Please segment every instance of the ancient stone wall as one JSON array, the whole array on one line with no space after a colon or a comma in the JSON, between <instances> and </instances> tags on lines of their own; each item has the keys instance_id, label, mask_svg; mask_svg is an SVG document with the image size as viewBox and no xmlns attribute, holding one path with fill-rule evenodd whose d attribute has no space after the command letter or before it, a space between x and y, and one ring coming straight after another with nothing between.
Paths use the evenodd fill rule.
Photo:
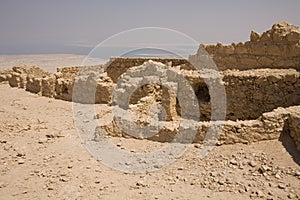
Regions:
<instances>
[{"instance_id":1,"label":"ancient stone wall","mask_svg":"<svg viewBox=\"0 0 300 200\"><path fill-rule=\"evenodd\" d=\"M211 122L198 122L196 126L191 126L196 133L194 141L196 143L201 143L204 139L209 128L223 124L220 133L218 141L219 145L223 144L246 143L254 142L264 140L278 139L282 133L286 131L290 132L297 144L300 150L299 135L299 122L300 106L294 106L292 107L275 109L271 112L264 113L262 116L255 120L227 121L219 122L221 121ZM148 129L160 130L158 134L149 138L151 140L163 142L167 142L173 140L179 129L179 123L173 122L165 122L161 124L154 124ZM98 127L105 130L108 135L122 137L133 137L122 131L118 125L113 121L108 125ZM118 123L125 127L130 127L133 123L130 119L123 118L119 119ZM99 138L100 130L99 128L95 133L95 139ZM298 119L294 119L296 115Z\"/></svg>"},{"instance_id":2,"label":"ancient stone wall","mask_svg":"<svg viewBox=\"0 0 300 200\"><path fill-rule=\"evenodd\" d=\"M139 66L143 64L145 62L151 59L151 60L165 64L169 66L174 66L183 65L181 66L189 65L189 62L185 59L175 58L171 59L155 58L120 58L116 57L118 58L112 58L108 63L106 69L106 71L108 75L114 81L112 82L117 82L118 78L130 68L135 66Z\"/></svg>"},{"instance_id":3,"label":"ancient stone wall","mask_svg":"<svg viewBox=\"0 0 300 200\"><path fill-rule=\"evenodd\" d=\"M237 71L227 70L222 72L227 96L227 118L232 120L243 119L241 120L250 119L255 119L265 112L269 112L278 107L287 107L300 104L300 73L293 69L254 69L256 70Z\"/></svg>"},{"instance_id":4,"label":"ancient stone wall","mask_svg":"<svg viewBox=\"0 0 300 200\"><path fill-rule=\"evenodd\" d=\"M11 70L3 70L1 71L0 72L0 83L3 82L5 82L9 80L10 77L11 79L11 75L13 71Z\"/></svg>"},{"instance_id":5,"label":"ancient stone wall","mask_svg":"<svg viewBox=\"0 0 300 200\"><path fill-rule=\"evenodd\" d=\"M225 88L227 104L226 120L233 120L225 122L221 139L225 143L246 142L267 139L275 139L283 130L283 126L288 126L291 135L299 146L300 142L299 135L299 112L292 112L294 108L299 111L300 97L300 28L286 23L274 24L271 30L266 31L261 36L253 31L249 42L224 46L220 44L214 45L202 46L209 54L216 63L219 71L208 70L196 71L188 61L183 59L169 59L151 58L112 58L107 64L99 66L58 68L57 73L53 74L42 70L37 67L17 66L12 69L0 72L0 82L7 80L12 87L19 87L44 96L83 103L102 103L115 105L112 101L112 93L120 77L126 78L128 72L139 74L135 81L150 81L155 77L139 72L142 67L148 65L159 74L165 74L159 69L167 68L185 78L191 86L199 104L187 108L187 115L199 106L200 113L198 134L195 141L201 141L204 137L203 133L208 129L211 116L211 89L206 81L221 81ZM161 83L176 88L176 80L162 79L159 84L146 84L136 89L130 99L130 108L145 114L145 110L154 105L163 107L165 113L160 113L161 116L165 115L165 119L169 125L163 128L162 134L158 134L159 140L166 140L177 132L173 125L182 115L182 105L178 101L178 96L189 99L190 91L173 92ZM122 92L115 96L119 101L130 94ZM114 130L112 134L123 134L118 132L116 127L106 126L107 131ZM200 49L198 54L190 56L190 61L199 57L202 51ZM216 73L220 75L222 81L215 77ZM130 89L130 82L123 84ZM74 95L74 85L78 87Z\"/></svg>"},{"instance_id":6,"label":"ancient stone wall","mask_svg":"<svg viewBox=\"0 0 300 200\"><path fill-rule=\"evenodd\" d=\"M296 107L293 108L295 108L290 114L288 120L288 127L290 134L290 135L294 140L296 144L298 150L300 151L300 106Z\"/></svg>"},{"instance_id":7,"label":"ancient stone wall","mask_svg":"<svg viewBox=\"0 0 300 200\"><path fill-rule=\"evenodd\" d=\"M259 68L291 68L300 69L300 28L284 22L272 25L272 29L265 32L261 35L253 31L251 32L250 41L237 43L237 44L234 43L230 45L222 45L220 42L216 45L201 45L211 56L220 70L233 69L245 70ZM195 54L191 59L196 56Z\"/></svg>"},{"instance_id":8,"label":"ancient stone wall","mask_svg":"<svg viewBox=\"0 0 300 200\"><path fill-rule=\"evenodd\" d=\"M300 73L294 69L257 69L241 71L231 70L220 71L226 92L227 108L226 119L235 120L255 119L265 112L269 112L278 107L287 107L300 104ZM42 96L53 97L64 100L72 101L74 83L76 75L73 68L68 68L61 70L56 74L46 73L36 68L31 68L21 71L14 68L9 79L10 85L14 87L20 87L35 93L41 93ZM172 67L173 70L188 80L192 87L198 99L200 112L200 120L210 120L211 113L211 109L209 89L205 82L205 77L210 76L206 74L200 74L196 71L186 69L180 65ZM80 96L76 100L83 103L87 103L85 100L90 87L86 80L92 80L96 83L95 100L96 103L111 103L111 93L116 84L108 74L107 72L100 73L93 71L92 74L87 73L78 77L75 81L81 81L81 84L85 83L84 87L82 86ZM175 112L180 115L180 106L176 100L176 96L164 89L163 98L159 97L168 114L167 119L176 118ZM145 96L151 91L146 87L142 87L136 91L132 97L130 102L137 102L141 97ZM125 63L129 61L134 62L135 59L125 59ZM94 99L87 101L91 104ZM119 62L123 59L119 58ZM78 67L75 71L79 71Z\"/></svg>"}]
</instances>

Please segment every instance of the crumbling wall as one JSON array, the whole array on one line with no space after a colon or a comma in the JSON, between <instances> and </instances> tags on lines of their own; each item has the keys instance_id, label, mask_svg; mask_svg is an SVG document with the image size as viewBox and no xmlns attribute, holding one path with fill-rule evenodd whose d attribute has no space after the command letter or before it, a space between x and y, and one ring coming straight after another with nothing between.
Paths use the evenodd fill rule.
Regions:
<instances>
[{"instance_id":1,"label":"crumbling wall","mask_svg":"<svg viewBox=\"0 0 300 200\"><path fill-rule=\"evenodd\" d=\"M300 100L300 73L294 69L255 69L242 71L234 70L226 70L219 72L223 80L226 91L227 108L226 119L235 120L255 119L265 112L269 112L278 107L286 107L299 104ZM40 93L44 96L53 97L64 100L73 101L73 91L75 80L77 73L80 68L63 68L58 70L57 74L46 73L37 68L15 67L9 79L10 85L16 87L24 87L28 90L35 93ZM116 84L108 74L107 72L98 72L96 67L92 69L86 70L78 77L82 84L85 84L80 93L81 97L77 97L77 102L87 103L85 99L88 99L90 87L86 80L93 80L96 85L96 91L94 91L95 99L87 101L90 103L111 103L111 93ZM209 89L205 82L205 76L206 78L210 75L189 69L189 71L180 65L176 66L171 66L172 70L181 75L190 83L198 99L200 114L200 120L210 120L211 114L211 107ZM131 103L137 103L140 98L155 93L157 101L160 101L165 109L167 120L171 120L181 115L180 111L181 109L176 94L174 94L166 88L160 88L161 92L153 92L149 86L144 86L137 89L131 98ZM134 62L134 58L123 60ZM119 63L124 59L118 58ZM94 74L94 78L87 78Z\"/></svg>"},{"instance_id":2,"label":"crumbling wall","mask_svg":"<svg viewBox=\"0 0 300 200\"><path fill-rule=\"evenodd\" d=\"M237 43L237 44L234 43L230 45L222 45L220 42L216 45L201 45L211 56L220 70L233 69L246 70L258 68L291 68L300 69L300 28L285 22L281 22L273 25L271 29L265 32L261 35L253 31L251 32L250 41ZM196 56L195 54L191 59ZM200 55L201 51L198 52Z\"/></svg>"},{"instance_id":3,"label":"crumbling wall","mask_svg":"<svg viewBox=\"0 0 300 200\"><path fill-rule=\"evenodd\" d=\"M132 67L141 65L145 62L149 60L151 60L165 64L169 66L176 66L181 65L187 67L191 64L185 59L175 58L166 59L162 58L122 58L116 57L118 58L112 58L107 64L106 71L109 77L116 83L119 77L129 69Z\"/></svg>"},{"instance_id":4,"label":"crumbling wall","mask_svg":"<svg viewBox=\"0 0 300 200\"><path fill-rule=\"evenodd\" d=\"M296 107L293 107L296 109L293 109L289 116L288 123L289 131L291 136L295 142L298 150L300 151L300 106Z\"/></svg>"},{"instance_id":5,"label":"crumbling wall","mask_svg":"<svg viewBox=\"0 0 300 200\"><path fill-rule=\"evenodd\" d=\"M28 91L35 93L41 93L42 90L41 85L42 78L49 76L51 73L45 71L39 68L40 67L32 66L21 65L19 66L15 66L12 68L11 77L10 75L8 79L10 87L17 87L24 88Z\"/></svg>"},{"instance_id":6,"label":"crumbling wall","mask_svg":"<svg viewBox=\"0 0 300 200\"><path fill-rule=\"evenodd\" d=\"M231 120L220 122L221 121L209 122L198 122L196 126L191 126L196 133L194 140L195 143L202 143L209 128L222 125L222 126L217 143L220 145L224 144L245 143L258 142L256 141L278 139L283 132L286 131L286 123L294 123L297 125L290 125L289 128L293 136L299 147L299 124L299 118L295 122L294 117L295 110L300 110L300 106L292 106L294 107L282 108L277 108L271 112L265 113L256 120L251 120L231 121ZM151 140L163 142L168 142L173 140L179 129L179 123L172 121L170 122L164 122L161 124L154 124L152 128L148 129L160 130L157 134L149 138ZM116 124L122 123L122 127L130 127L134 122L124 117L116 123L114 119L110 124L102 126L100 125L95 134L95 139L99 138L100 133L100 129L104 130L107 135L114 136L131 137ZM296 115L299 117L299 111Z\"/></svg>"},{"instance_id":7,"label":"crumbling wall","mask_svg":"<svg viewBox=\"0 0 300 200\"><path fill-rule=\"evenodd\" d=\"M80 68L81 67L65 67L57 68L57 73L55 73L55 87L54 97L58 99L69 101L72 101L73 90L75 77L76 77Z\"/></svg>"},{"instance_id":8,"label":"crumbling wall","mask_svg":"<svg viewBox=\"0 0 300 200\"><path fill-rule=\"evenodd\" d=\"M164 115L168 125L162 128L162 132L153 137L165 141L176 133L177 128L174 124L182 115L181 110L184 105L180 105L178 101L178 95L189 100L191 92L194 92L198 101L198 105L194 105L187 109L189 113L199 106L200 114L199 130L195 140L199 141L203 140L206 131L210 125L209 121L211 116L211 107L210 96L211 90L205 81L219 81L212 75L217 72L221 76L226 92L227 107L226 120L235 120L224 122L223 132L220 137L224 143L246 142L277 138L287 120L291 135L299 145L299 115L291 111L290 106L299 105L300 99L300 28L286 23L274 24L271 30L266 31L262 35L252 32L248 42L223 46L222 44L202 46L209 54L216 63L219 71L196 71L190 63L184 59L142 58L112 58L107 64L103 65L84 67L70 67L58 68L55 74L46 72L36 67L16 66L10 71L4 71L0 73L0 81L8 81L12 87L19 87L44 96L70 101L75 101L83 103L102 103L115 105L112 101L112 92L120 78L125 76L129 69L136 70L145 65L149 65L159 73L159 67L168 68L185 78L191 86L193 91L172 92L169 88L158 84L152 84L153 76L140 73L138 79L146 78L150 82L137 89L130 98L130 109L145 113L153 105L157 106L161 105L164 111L160 115ZM108 130L113 130L114 134L122 134L113 122L111 126L104 127ZM200 47L198 54L190 56L190 62L203 55ZM176 81L162 80L161 83L168 84L172 87L176 85ZM74 84L81 83L78 91L74 97ZM120 93L119 100L129 94ZM285 107L280 109L274 110L279 107Z\"/></svg>"},{"instance_id":9,"label":"crumbling wall","mask_svg":"<svg viewBox=\"0 0 300 200\"><path fill-rule=\"evenodd\" d=\"M269 112L278 107L287 107L300 104L300 73L294 69L255 69L253 70L238 71L236 70L226 70L220 72L226 92L227 110L226 115L226 119L237 120L256 119L264 113ZM178 66L176 67L172 67L172 70L181 75L187 80L188 80L196 95L199 104L200 120L204 120L209 121L211 116L211 106L209 89L204 79L216 79L209 73L183 69ZM163 89L163 93L159 95L159 90L155 91L154 87L145 86L138 88L131 98L131 103L135 103L144 96L150 95L156 95L156 99L161 102L166 111L168 121L181 115L180 110L180 105L177 101L177 95L173 93L166 88ZM130 69L133 71L140 69L135 67L134 67ZM142 74L140 78L144 78Z\"/></svg>"},{"instance_id":10,"label":"crumbling wall","mask_svg":"<svg viewBox=\"0 0 300 200\"><path fill-rule=\"evenodd\" d=\"M287 107L295 105L299 105L300 99L300 73L293 69L254 69L256 70L237 71L229 70L222 72L227 96L227 119L235 120L239 119L243 120L248 119L257 119L262 113L269 112L278 107Z\"/></svg>"},{"instance_id":11,"label":"crumbling wall","mask_svg":"<svg viewBox=\"0 0 300 200\"><path fill-rule=\"evenodd\" d=\"M75 87L76 91L72 92L73 93L72 100L73 102L86 103L98 103L107 104L111 103L111 98L112 90L115 85L110 78L111 77L108 77L106 73L100 73L96 71L90 71L90 74L85 71L84 73L76 77L74 81L75 85L71 87Z\"/></svg>"},{"instance_id":12,"label":"crumbling wall","mask_svg":"<svg viewBox=\"0 0 300 200\"><path fill-rule=\"evenodd\" d=\"M0 70L0 83L3 82L4 82L8 81L11 77L11 75L13 71L11 70Z\"/></svg>"}]
</instances>

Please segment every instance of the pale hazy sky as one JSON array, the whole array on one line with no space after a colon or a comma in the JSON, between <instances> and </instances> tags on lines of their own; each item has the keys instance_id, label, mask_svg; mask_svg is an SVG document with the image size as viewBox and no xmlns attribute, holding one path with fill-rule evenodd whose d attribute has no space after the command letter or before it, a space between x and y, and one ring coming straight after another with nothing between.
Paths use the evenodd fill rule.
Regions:
<instances>
[{"instance_id":1,"label":"pale hazy sky","mask_svg":"<svg viewBox=\"0 0 300 200\"><path fill-rule=\"evenodd\" d=\"M172 29L182 32L188 35L201 43L214 43L218 42L227 43L245 41L249 39L250 30L255 30L260 33L268 29L275 23L281 21L287 21L296 25L300 26L300 0L209 0L205 1L197 0L183 0L179 1L173 0L109 0L105 1L99 0L0 0L0 54L21 54L44 53L86 53L94 45L119 32L133 28L154 26Z\"/></svg>"}]
</instances>

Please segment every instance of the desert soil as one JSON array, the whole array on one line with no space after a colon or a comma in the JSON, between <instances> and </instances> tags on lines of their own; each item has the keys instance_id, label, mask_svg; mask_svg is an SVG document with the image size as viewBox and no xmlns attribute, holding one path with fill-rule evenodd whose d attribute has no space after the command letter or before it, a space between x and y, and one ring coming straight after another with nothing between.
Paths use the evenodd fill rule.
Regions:
<instances>
[{"instance_id":1,"label":"desert soil","mask_svg":"<svg viewBox=\"0 0 300 200\"><path fill-rule=\"evenodd\" d=\"M11 88L6 84L0 84L0 92L0 123L0 199L7 199L249 199L253 198L272 199L300 199L300 179L299 152L295 151L293 144L287 134L279 140L267 141L251 144L241 144L218 146L204 159L199 158L199 146L191 144L185 154L172 164L154 172L142 174L131 174L114 170L97 161L86 150L79 137L73 124L72 109L72 103L38 96L17 88ZM111 138L119 147L126 151L146 151L154 147L158 147L163 144L151 141L119 138Z\"/></svg>"}]
</instances>

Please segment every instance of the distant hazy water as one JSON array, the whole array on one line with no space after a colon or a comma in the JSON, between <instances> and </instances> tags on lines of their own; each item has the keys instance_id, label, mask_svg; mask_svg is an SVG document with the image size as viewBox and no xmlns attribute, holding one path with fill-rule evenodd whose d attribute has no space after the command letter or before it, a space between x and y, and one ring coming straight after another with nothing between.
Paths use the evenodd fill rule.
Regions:
<instances>
[{"instance_id":1,"label":"distant hazy water","mask_svg":"<svg viewBox=\"0 0 300 200\"><path fill-rule=\"evenodd\" d=\"M52 72L56 72L57 67L75 66L86 65L96 65L105 63L112 57L145 57L152 58L150 57L161 58L173 58L178 57L187 59L189 54L195 53L198 47L194 46L175 46L163 48L136 48L129 46L121 47L117 46L113 47L107 46L109 47L104 46L104 47L99 46L92 51L88 54L84 55L68 54L35 54L13 55L0 55L0 69L9 69L14 66L23 64L31 66L37 66L47 71Z\"/></svg>"},{"instance_id":2,"label":"distant hazy water","mask_svg":"<svg viewBox=\"0 0 300 200\"><path fill-rule=\"evenodd\" d=\"M56 68L58 67L69 66L77 66L81 65L86 56L86 55L61 54L39 54L37 55L0 55L0 70L5 69L9 69L13 67L14 66L23 64L31 66L37 66L47 71L52 72L56 72Z\"/></svg>"}]
</instances>

